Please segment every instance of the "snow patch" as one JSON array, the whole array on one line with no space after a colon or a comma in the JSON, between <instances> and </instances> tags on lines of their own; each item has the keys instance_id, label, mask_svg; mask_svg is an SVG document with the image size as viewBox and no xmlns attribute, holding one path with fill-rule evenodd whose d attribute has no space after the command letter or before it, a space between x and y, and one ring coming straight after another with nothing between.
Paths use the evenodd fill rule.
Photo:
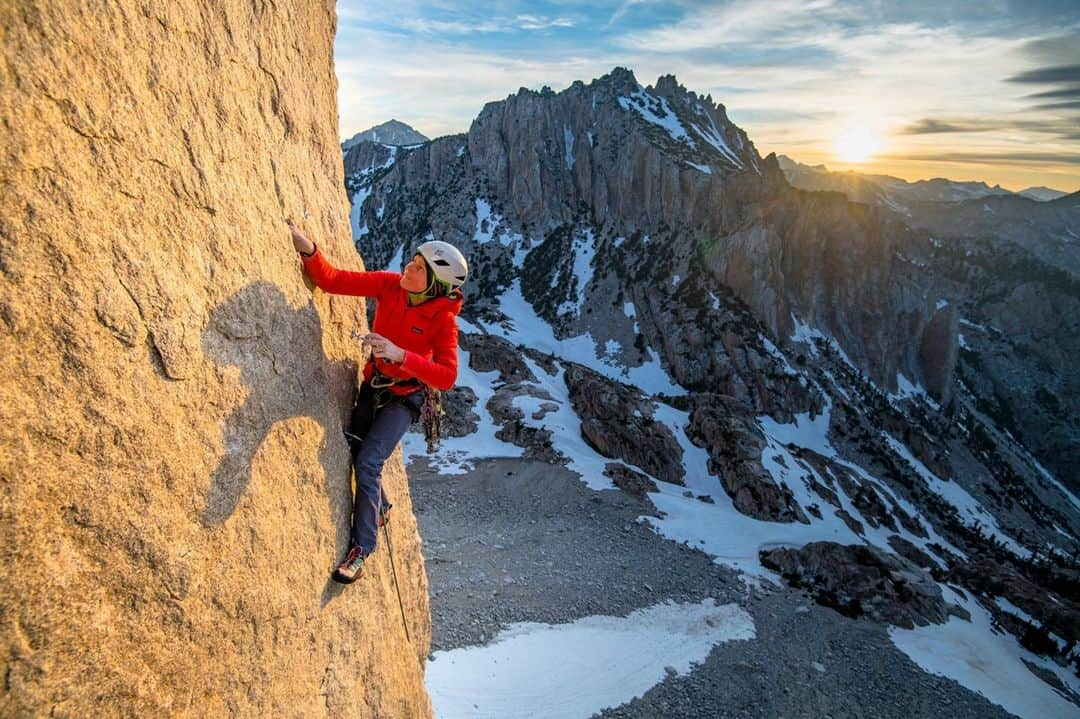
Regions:
<instances>
[{"instance_id":1,"label":"snow patch","mask_svg":"<svg viewBox=\"0 0 1080 719\"><path fill-rule=\"evenodd\" d=\"M484 331L505 338L516 344L525 344L539 351L582 364L609 378L635 386L648 394L686 395L686 390L673 382L662 366L658 357L651 347L646 349L650 359L638 367L627 368L620 364L614 364L598 356L597 343L589 333L557 340L551 326L536 314L535 309L522 295L519 278L515 278L510 287L501 295L499 309L507 319L497 323L481 321Z\"/></svg>"},{"instance_id":2,"label":"snow patch","mask_svg":"<svg viewBox=\"0 0 1080 719\"><path fill-rule=\"evenodd\" d=\"M897 401L908 399L920 399L935 410L940 411L940 406L929 394L922 386L909 380L902 372L898 372L897 377L897 383L898 389L895 394L889 393L889 399L895 405Z\"/></svg>"},{"instance_id":3,"label":"snow patch","mask_svg":"<svg viewBox=\"0 0 1080 719\"><path fill-rule=\"evenodd\" d=\"M596 244L592 229L587 227L582 234L575 237L571 250L574 257L573 271L576 282L576 290L577 294L574 312L579 315L584 304L587 286L592 281L593 273L592 263L596 253Z\"/></svg>"},{"instance_id":4,"label":"snow patch","mask_svg":"<svg viewBox=\"0 0 1080 719\"><path fill-rule=\"evenodd\" d=\"M364 184L352 195L350 213L350 222L352 237L354 244L369 232L366 222L361 226L360 223L363 206L365 202L372 192L370 185Z\"/></svg>"},{"instance_id":5,"label":"snow patch","mask_svg":"<svg viewBox=\"0 0 1080 719\"><path fill-rule=\"evenodd\" d=\"M909 630L893 627L888 630L890 638L896 646L925 671L952 679L1023 719L1077 716L1077 708L1029 670L1021 659L1050 671L1075 692L1080 692L1080 680L1068 670L1023 648L1013 636L994 632L991 615L978 603L949 589L954 600L972 614L970 623L952 616L945 625L930 625Z\"/></svg>"},{"instance_id":6,"label":"snow patch","mask_svg":"<svg viewBox=\"0 0 1080 719\"><path fill-rule=\"evenodd\" d=\"M652 96L640 84L637 90L628 97L618 97L619 104L626 110L633 110L649 123L654 124L666 130L673 140L684 143L693 148L695 144L667 102L665 98Z\"/></svg>"},{"instance_id":7,"label":"snow patch","mask_svg":"<svg viewBox=\"0 0 1080 719\"><path fill-rule=\"evenodd\" d=\"M426 667L426 684L439 719L514 719L530 717L553 719L587 719L605 708L622 704L640 696L667 677L668 667L685 676L695 663L704 661L714 646L723 642L757 638L752 617L736 604L717 605L712 598L697 604L664 603L633 612L626 617L589 616L568 624L514 623L500 633L489 645L435 652Z\"/></svg>"},{"instance_id":8,"label":"snow patch","mask_svg":"<svg viewBox=\"0 0 1080 719\"><path fill-rule=\"evenodd\" d=\"M477 244L485 244L489 242L493 239L493 232L497 223L493 222L492 214L490 204L486 199L476 198L475 203L476 224L474 234L474 242ZM487 230L482 229L486 221L487 225Z\"/></svg>"},{"instance_id":9,"label":"snow patch","mask_svg":"<svg viewBox=\"0 0 1080 719\"><path fill-rule=\"evenodd\" d=\"M1003 597L996 597L995 600L1000 609L1015 616L1032 625L1038 627L1042 623Z\"/></svg>"},{"instance_id":10,"label":"snow patch","mask_svg":"<svg viewBox=\"0 0 1080 719\"><path fill-rule=\"evenodd\" d=\"M404 254L406 245L404 242L390 259L384 269L385 271L400 272L403 270L404 262Z\"/></svg>"},{"instance_id":11,"label":"snow patch","mask_svg":"<svg viewBox=\"0 0 1080 719\"><path fill-rule=\"evenodd\" d=\"M723 137L722 133L718 130L712 117L707 115L709 122L709 128L696 127L698 131L704 139L737 167L743 168L744 164L726 142Z\"/></svg>"}]
</instances>

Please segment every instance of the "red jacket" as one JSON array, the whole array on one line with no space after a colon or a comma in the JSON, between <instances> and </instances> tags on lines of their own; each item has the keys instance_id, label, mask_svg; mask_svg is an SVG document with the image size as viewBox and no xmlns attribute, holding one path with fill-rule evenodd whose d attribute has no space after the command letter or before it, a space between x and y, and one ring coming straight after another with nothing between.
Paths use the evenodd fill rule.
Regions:
<instances>
[{"instance_id":1,"label":"red jacket","mask_svg":"<svg viewBox=\"0 0 1080 719\"><path fill-rule=\"evenodd\" d=\"M458 330L456 319L464 300L460 292L448 297L437 297L415 306L408 305L408 293L400 286L401 274L392 272L360 272L340 270L333 267L317 248L311 257L302 257L305 268L316 285L324 291L337 294L371 297L377 299L372 331L385 337L406 351L404 359L400 364L374 358L364 366L364 380L370 380L374 365L387 377L405 379L413 378L440 391L450 389L456 381L458 361L457 346ZM393 385L390 390L396 394L406 394L415 391L415 387L400 387Z\"/></svg>"}]
</instances>

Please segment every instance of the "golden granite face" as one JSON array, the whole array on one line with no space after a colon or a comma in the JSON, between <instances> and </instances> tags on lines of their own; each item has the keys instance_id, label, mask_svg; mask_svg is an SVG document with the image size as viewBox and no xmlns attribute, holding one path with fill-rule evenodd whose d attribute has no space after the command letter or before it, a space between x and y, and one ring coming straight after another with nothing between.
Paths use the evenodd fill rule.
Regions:
<instances>
[{"instance_id":1,"label":"golden granite face","mask_svg":"<svg viewBox=\"0 0 1080 719\"><path fill-rule=\"evenodd\" d=\"M429 716L422 666L431 639L426 579L400 454L387 464L385 482L395 503L393 548L412 644L405 639L385 547L371 558L364 580L343 590L327 580L346 543L349 509L349 453L340 430L353 396L358 350L348 334L366 323L360 300L326 296L306 283L283 220L293 214L339 267L361 268L350 241L341 163L332 50L336 21L333 1L265 3L100 1L0 3L0 124L4 137L0 163L0 607L0 716Z\"/></svg>"}]
</instances>

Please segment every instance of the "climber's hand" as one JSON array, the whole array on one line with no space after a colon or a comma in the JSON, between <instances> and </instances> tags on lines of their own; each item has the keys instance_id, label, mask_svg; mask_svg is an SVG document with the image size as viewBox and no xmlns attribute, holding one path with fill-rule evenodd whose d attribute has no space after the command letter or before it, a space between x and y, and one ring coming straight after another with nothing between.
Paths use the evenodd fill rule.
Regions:
<instances>
[{"instance_id":1,"label":"climber's hand","mask_svg":"<svg viewBox=\"0 0 1080 719\"><path fill-rule=\"evenodd\" d=\"M376 333L370 333L363 338L364 345L370 347L375 357L388 361L396 363L400 363L404 360L405 354L404 350L386 338Z\"/></svg>"},{"instance_id":2,"label":"climber's hand","mask_svg":"<svg viewBox=\"0 0 1080 719\"><path fill-rule=\"evenodd\" d=\"M291 217L286 220L291 233L292 241L295 249L299 252L309 254L315 251L315 246L313 242L306 237L303 233L296 225Z\"/></svg>"}]
</instances>

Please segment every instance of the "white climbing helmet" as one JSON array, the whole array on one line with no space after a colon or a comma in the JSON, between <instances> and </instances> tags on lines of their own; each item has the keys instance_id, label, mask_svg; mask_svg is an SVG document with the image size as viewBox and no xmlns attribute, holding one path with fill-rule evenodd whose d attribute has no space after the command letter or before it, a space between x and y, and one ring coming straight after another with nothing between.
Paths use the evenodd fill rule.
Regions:
<instances>
[{"instance_id":1,"label":"white climbing helmet","mask_svg":"<svg viewBox=\"0 0 1080 719\"><path fill-rule=\"evenodd\" d=\"M450 285L451 290L459 288L466 280L468 273L468 264L463 254L455 247L447 242L436 240L432 240L422 243L416 251L423 257L434 272L437 279Z\"/></svg>"}]
</instances>

